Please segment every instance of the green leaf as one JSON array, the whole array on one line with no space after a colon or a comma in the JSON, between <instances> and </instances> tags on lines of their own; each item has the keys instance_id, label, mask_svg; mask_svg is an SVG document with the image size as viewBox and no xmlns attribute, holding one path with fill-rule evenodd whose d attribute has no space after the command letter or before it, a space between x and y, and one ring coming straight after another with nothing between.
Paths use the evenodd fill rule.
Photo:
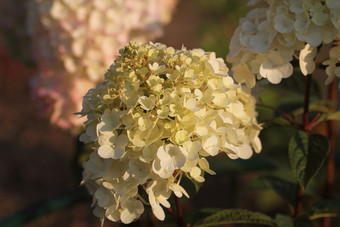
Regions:
<instances>
[{"instance_id":1,"label":"green leaf","mask_svg":"<svg viewBox=\"0 0 340 227\"><path fill-rule=\"evenodd\" d=\"M308 216L304 215L297 217L294 221L294 227L314 227L314 225L311 220L310 220Z\"/></svg>"},{"instance_id":2,"label":"green leaf","mask_svg":"<svg viewBox=\"0 0 340 227\"><path fill-rule=\"evenodd\" d=\"M195 188L195 192L198 193L201 187L202 183L200 183L194 180L192 180L190 181L194 184Z\"/></svg>"},{"instance_id":3,"label":"green leaf","mask_svg":"<svg viewBox=\"0 0 340 227\"><path fill-rule=\"evenodd\" d=\"M332 112L328 114L327 113L326 119L329 120L333 120L340 121L340 111L334 111L336 112Z\"/></svg>"},{"instance_id":4,"label":"green leaf","mask_svg":"<svg viewBox=\"0 0 340 227\"><path fill-rule=\"evenodd\" d=\"M309 107L309 112L325 113L329 113L331 111L331 107L330 104L324 101L317 101L315 102L310 104ZM304 107L303 106L300 108L295 110L292 114L296 116L297 115L302 115L304 111Z\"/></svg>"},{"instance_id":5,"label":"green leaf","mask_svg":"<svg viewBox=\"0 0 340 227\"><path fill-rule=\"evenodd\" d=\"M271 226L276 226L275 221L270 217L264 214L258 212L254 212L242 209L225 209L204 217L192 223L192 227L205 226L212 226L226 224L259 224Z\"/></svg>"},{"instance_id":6,"label":"green leaf","mask_svg":"<svg viewBox=\"0 0 340 227\"><path fill-rule=\"evenodd\" d=\"M260 177L263 178L272 189L281 197L285 200L291 205L294 206L296 203L296 197L297 185L293 183L289 182L277 177L273 176L264 176Z\"/></svg>"},{"instance_id":7,"label":"green leaf","mask_svg":"<svg viewBox=\"0 0 340 227\"><path fill-rule=\"evenodd\" d=\"M277 214L275 218L275 221L278 227L294 227L292 218L289 216L285 215Z\"/></svg>"},{"instance_id":8,"label":"green leaf","mask_svg":"<svg viewBox=\"0 0 340 227\"><path fill-rule=\"evenodd\" d=\"M322 135L318 134L313 134L308 136L306 132L302 131L297 131L290 140L289 145L289 158L292 170L295 177L303 189L305 189L310 181L317 173L321 167L325 160L329 151L329 146L328 139Z\"/></svg>"},{"instance_id":9,"label":"green leaf","mask_svg":"<svg viewBox=\"0 0 340 227\"><path fill-rule=\"evenodd\" d=\"M305 75L304 77L299 69L294 69L293 74L292 76L288 78L283 80L277 85L270 85L273 87L277 90L283 90L284 92L295 93L302 95L304 94L305 90ZM321 93L319 83L313 78L312 77L310 92L311 96L317 97L321 97Z\"/></svg>"},{"instance_id":10,"label":"green leaf","mask_svg":"<svg viewBox=\"0 0 340 227\"><path fill-rule=\"evenodd\" d=\"M269 121L265 122L264 127L265 128L274 126L291 127L293 125L292 122L285 117L284 117L280 116L282 117L277 117Z\"/></svg>"},{"instance_id":11,"label":"green leaf","mask_svg":"<svg viewBox=\"0 0 340 227\"><path fill-rule=\"evenodd\" d=\"M39 202L28 207L18 211L12 215L8 217L4 218L0 220L0 227L18 227L22 226L26 223L34 219L50 213L58 211L66 208L78 202L90 199L89 195L85 187L79 187L59 195L55 196L43 201Z\"/></svg>"},{"instance_id":12,"label":"green leaf","mask_svg":"<svg viewBox=\"0 0 340 227\"><path fill-rule=\"evenodd\" d=\"M191 182L193 184L194 184L195 191L197 194L200 189L202 184L202 183L197 182L196 180L191 177L188 173L184 172L185 175L187 180Z\"/></svg>"},{"instance_id":13,"label":"green leaf","mask_svg":"<svg viewBox=\"0 0 340 227\"><path fill-rule=\"evenodd\" d=\"M322 113L318 119L313 123L313 127L314 127L322 122L329 120L340 121L340 111L331 111L331 110L329 107L328 110Z\"/></svg>"},{"instance_id":14,"label":"green leaf","mask_svg":"<svg viewBox=\"0 0 340 227\"><path fill-rule=\"evenodd\" d=\"M310 212L312 216L313 219L315 219L328 216L328 217L333 216L339 216L340 214L340 201L338 200L320 200L317 202L311 207Z\"/></svg>"},{"instance_id":15,"label":"green leaf","mask_svg":"<svg viewBox=\"0 0 340 227\"><path fill-rule=\"evenodd\" d=\"M264 157L256 156L252 157L254 158L244 160L242 159L231 160L228 156L224 155L217 157L207 157L207 161L208 160L210 164L210 168L215 171L217 175L222 174L230 174L248 172L262 170L271 170L275 169L275 165L273 164L272 160L263 158Z\"/></svg>"},{"instance_id":16,"label":"green leaf","mask_svg":"<svg viewBox=\"0 0 340 227\"><path fill-rule=\"evenodd\" d=\"M196 212L195 213L193 217L192 223L195 223L209 216L213 215L213 214L223 210L222 208L203 208Z\"/></svg>"}]
</instances>

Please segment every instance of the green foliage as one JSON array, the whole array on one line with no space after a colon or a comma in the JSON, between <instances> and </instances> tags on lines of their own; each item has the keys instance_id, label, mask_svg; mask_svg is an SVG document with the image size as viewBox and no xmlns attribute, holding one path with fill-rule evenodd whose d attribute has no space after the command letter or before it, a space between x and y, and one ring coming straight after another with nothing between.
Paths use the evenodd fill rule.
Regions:
<instances>
[{"instance_id":1,"label":"green foliage","mask_svg":"<svg viewBox=\"0 0 340 227\"><path fill-rule=\"evenodd\" d=\"M215 207L210 213L209 209L204 209L203 214L207 214L206 216L202 215L202 216L199 220L195 220L192 224L193 227L212 226L226 224L260 224L270 226L276 226L274 220L270 217L264 214L247 210L241 209L227 209L218 211Z\"/></svg>"},{"instance_id":2,"label":"green foliage","mask_svg":"<svg viewBox=\"0 0 340 227\"><path fill-rule=\"evenodd\" d=\"M89 195L87 191L84 187L79 187L70 191L54 197L48 199L32 205L15 213L11 216L0 220L0 227L17 227L21 226L31 220L44 215L64 209L80 201L89 199Z\"/></svg>"},{"instance_id":3,"label":"green foliage","mask_svg":"<svg viewBox=\"0 0 340 227\"><path fill-rule=\"evenodd\" d=\"M271 85L275 90L280 91L280 90L284 92L295 93L298 95L303 96L305 91L305 81L306 77L303 75L299 69L295 69L292 76L283 80L277 85ZM319 82L315 80L312 78L310 91L310 95L313 97L321 97L321 93L319 85Z\"/></svg>"},{"instance_id":4,"label":"green foliage","mask_svg":"<svg viewBox=\"0 0 340 227\"><path fill-rule=\"evenodd\" d=\"M310 220L308 216L304 215L302 215L298 217L294 220L294 227L313 227L314 225L311 220Z\"/></svg>"},{"instance_id":5,"label":"green foliage","mask_svg":"<svg viewBox=\"0 0 340 227\"><path fill-rule=\"evenodd\" d=\"M329 120L333 120L340 121L340 111L337 111L333 112L329 112L327 115L326 119Z\"/></svg>"},{"instance_id":6,"label":"green foliage","mask_svg":"<svg viewBox=\"0 0 340 227\"><path fill-rule=\"evenodd\" d=\"M295 100L295 101L284 103L279 104L279 107L276 108L276 113L281 115L277 117L272 117L269 119L262 120L264 123L264 128L279 126L286 127L293 127L298 128L298 123L302 124L301 123L302 116L304 111L304 108L299 100ZM340 111L332 111L332 103L321 101L315 101L309 105L309 121L311 122L310 127L312 129L317 125L328 120L340 121ZM284 116L279 112L283 110L287 114ZM265 108L267 107L261 107L262 103L258 107ZM264 112L260 108L260 113ZM299 118L300 122L296 122Z\"/></svg>"},{"instance_id":7,"label":"green foliage","mask_svg":"<svg viewBox=\"0 0 340 227\"><path fill-rule=\"evenodd\" d=\"M329 150L329 143L327 138L319 134L315 134L309 135L303 131L297 131L290 140L289 145L289 158L292 170L295 177L303 189L305 190L312 177L316 175L319 170L327 157Z\"/></svg>"},{"instance_id":8,"label":"green foliage","mask_svg":"<svg viewBox=\"0 0 340 227\"><path fill-rule=\"evenodd\" d=\"M225 174L241 173L262 170L271 170L275 168L275 165L270 161L272 160L265 159L262 157L255 155L250 159L242 160L244 159L239 159L233 160L228 157L228 156L222 154L217 157L219 158L213 157L207 157L207 161L208 160L210 164L210 168L218 174L216 175Z\"/></svg>"},{"instance_id":9,"label":"green foliage","mask_svg":"<svg viewBox=\"0 0 340 227\"><path fill-rule=\"evenodd\" d=\"M331 107L330 107L324 111L323 112L323 113L318 120L318 123L329 120L340 121L340 111L333 111L332 112Z\"/></svg>"},{"instance_id":10,"label":"green foliage","mask_svg":"<svg viewBox=\"0 0 340 227\"><path fill-rule=\"evenodd\" d=\"M216 52L217 57L225 58L229 51L229 41L234 31L237 26L239 18L244 16L248 10L245 6L247 1L245 0L213 0L209 1L203 0L195 1L198 7L196 8L205 16L204 20L200 21L199 25L195 28L197 36L200 37L200 47L208 51Z\"/></svg>"},{"instance_id":11,"label":"green foliage","mask_svg":"<svg viewBox=\"0 0 340 227\"><path fill-rule=\"evenodd\" d=\"M188 173L184 172L184 176L186 177L183 177L181 182L182 186L186 189L187 192L190 196L191 198L191 195L196 195L199 191L202 185L202 183L200 183L194 180Z\"/></svg>"},{"instance_id":12,"label":"green foliage","mask_svg":"<svg viewBox=\"0 0 340 227\"><path fill-rule=\"evenodd\" d=\"M286 127L292 127L293 125L293 123L288 119L286 117L280 116L281 117L277 117L264 123L264 128L271 127L279 126Z\"/></svg>"},{"instance_id":13,"label":"green foliage","mask_svg":"<svg viewBox=\"0 0 340 227\"><path fill-rule=\"evenodd\" d=\"M313 112L326 113L330 113L331 109L331 105L329 103L325 102L316 101L312 103L310 103L309 108L309 112ZM303 107L300 108L294 111L294 115L302 115L304 110Z\"/></svg>"},{"instance_id":14,"label":"green foliage","mask_svg":"<svg viewBox=\"0 0 340 227\"><path fill-rule=\"evenodd\" d=\"M281 197L285 200L291 205L294 206L296 203L296 197L297 185L274 176L263 176L260 178L263 178L272 189Z\"/></svg>"},{"instance_id":15,"label":"green foliage","mask_svg":"<svg viewBox=\"0 0 340 227\"><path fill-rule=\"evenodd\" d=\"M202 184L203 183L200 183L190 177L188 178L192 183L193 185L194 183L195 191L197 194L200 189Z\"/></svg>"},{"instance_id":16,"label":"green foliage","mask_svg":"<svg viewBox=\"0 0 340 227\"><path fill-rule=\"evenodd\" d=\"M195 223L218 212L223 211L223 209L219 208L203 208L196 212L195 213L192 220L192 223Z\"/></svg>"},{"instance_id":17,"label":"green foliage","mask_svg":"<svg viewBox=\"0 0 340 227\"><path fill-rule=\"evenodd\" d=\"M294 227L293 221L291 217L286 215L277 214L275 218L275 221L278 227Z\"/></svg>"},{"instance_id":18,"label":"green foliage","mask_svg":"<svg viewBox=\"0 0 340 227\"><path fill-rule=\"evenodd\" d=\"M318 219L316 218L331 216L339 216L340 214L340 201L338 200L332 200L328 199L330 200L320 200L314 204L310 210L311 216L312 214L313 219Z\"/></svg>"},{"instance_id":19,"label":"green foliage","mask_svg":"<svg viewBox=\"0 0 340 227\"><path fill-rule=\"evenodd\" d=\"M285 215L277 214L275 218L276 223L278 227L312 227L314 226L312 222L307 215L302 215L298 217L294 220L289 216Z\"/></svg>"}]
</instances>

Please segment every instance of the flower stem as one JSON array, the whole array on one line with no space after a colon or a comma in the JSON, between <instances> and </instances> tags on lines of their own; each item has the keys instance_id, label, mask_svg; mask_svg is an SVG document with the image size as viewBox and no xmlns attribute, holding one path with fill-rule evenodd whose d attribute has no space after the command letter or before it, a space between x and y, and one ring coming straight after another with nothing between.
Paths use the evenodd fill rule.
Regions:
<instances>
[{"instance_id":1,"label":"flower stem","mask_svg":"<svg viewBox=\"0 0 340 227\"><path fill-rule=\"evenodd\" d=\"M148 220L148 226L153 227L158 227L157 223L157 219L153 213L154 212L150 211L150 218Z\"/></svg>"},{"instance_id":2,"label":"flower stem","mask_svg":"<svg viewBox=\"0 0 340 227\"><path fill-rule=\"evenodd\" d=\"M261 103L259 103L255 105L271 109L281 114L282 115L291 122L294 123L296 123L294 119L288 114L284 112L279 109L272 106Z\"/></svg>"},{"instance_id":3,"label":"flower stem","mask_svg":"<svg viewBox=\"0 0 340 227\"><path fill-rule=\"evenodd\" d=\"M175 196L176 209L177 213L177 223L179 227L184 227L186 226L184 222L183 215L183 211L181 202L179 197Z\"/></svg>"},{"instance_id":4,"label":"flower stem","mask_svg":"<svg viewBox=\"0 0 340 227\"><path fill-rule=\"evenodd\" d=\"M330 194L330 190L334 182L334 175L335 171L334 160L335 146L335 142L336 138L335 137L336 128L335 121L331 120L327 122L327 132L329 140L330 146L330 150L327 159L327 163L326 172L327 170L326 182L324 190L324 196L325 198L329 198L331 193ZM332 109L334 111L336 110L337 90L337 82L336 77L332 82L329 87L328 95L328 99L334 102ZM331 221L330 217L325 217L323 223L323 227L330 227L331 225Z\"/></svg>"},{"instance_id":5,"label":"flower stem","mask_svg":"<svg viewBox=\"0 0 340 227\"><path fill-rule=\"evenodd\" d=\"M311 74L309 74L306 76L305 85L304 104L303 118L303 122L302 129L306 132L310 131L309 130L309 104L310 96L311 78ZM302 200L303 190L301 186L299 184L298 186L296 196L296 204L293 215L294 217L298 217L300 215L302 208Z\"/></svg>"},{"instance_id":6,"label":"flower stem","mask_svg":"<svg viewBox=\"0 0 340 227\"><path fill-rule=\"evenodd\" d=\"M327 161L327 179L326 196L329 197L330 195L329 188L334 182L334 162L335 142L336 138L335 137L336 127L335 123L337 123L333 120L331 120L327 122L327 131L330 142L330 150ZM336 110L337 90L337 83L336 79L334 79L330 86L329 91L329 99L333 101L334 101L334 105L331 110Z\"/></svg>"},{"instance_id":7,"label":"flower stem","mask_svg":"<svg viewBox=\"0 0 340 227\"><path fill-rule=\"evenodd\" d=\"M174 221L177 221L176 215L174 213L171 207L166 209L169 210L167 211L171 214Z\"/></svg>"},{"instance_id":8,"label":"flower stem","mask_svg":"<svg viewBox=\"0 0 340 227\"><path fill-rule=\"evenodd\" d=\"M308 74L306 77L305 87L304 104L303 121L303 130L307 132L309 131L309 104L310 96L311 78L311 74Z\"/></svg>"},{"instance_id":9,"label":"flower stem","mask_svg":"<svg viewBox=\"0 0 340 227\"><path fill-rule=\"evenodd\" d=\"M299 185L298 185L296 197L296 203L293 215L294 218L299 216L301 212L302 208L302 198L303 190L301 186Z\"/></svg>"}]
</instances>

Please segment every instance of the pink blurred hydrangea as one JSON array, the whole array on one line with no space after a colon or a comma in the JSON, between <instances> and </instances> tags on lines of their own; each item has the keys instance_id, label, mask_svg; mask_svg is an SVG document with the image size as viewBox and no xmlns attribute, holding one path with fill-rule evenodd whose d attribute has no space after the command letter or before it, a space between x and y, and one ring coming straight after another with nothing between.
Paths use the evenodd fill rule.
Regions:
<instances>
[{"instance_id":1,"label":"pink blurred hydrangea","mask_svg":"<svg viewBox=\"0 0 340 227\"><path fill-rule=\"evenodd\" d=\"M171 14L178 0L95 0L91 1L85 0L31 0L28 5L29 10L28 30L32 38L33 53L37 63L38 72L31 84L34 98L44 99L42 111L51 113L51 123L55 124L64 129L77 129L83 122L72 114L81 110L81 101L87 90L101 82L103 74L118 54L118 50L130 41L145 42L152 40L162 35L162 26L169 22L171 18Z\"/></svg>"}]
</instances>

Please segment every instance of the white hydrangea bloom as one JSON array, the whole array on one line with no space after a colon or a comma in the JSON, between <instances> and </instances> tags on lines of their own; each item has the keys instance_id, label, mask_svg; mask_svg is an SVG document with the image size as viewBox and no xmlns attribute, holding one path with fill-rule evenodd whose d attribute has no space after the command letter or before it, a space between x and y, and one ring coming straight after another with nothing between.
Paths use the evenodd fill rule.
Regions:
<instances>
[{"instance_id":1,"label":"white hydrangea bloom","mask_svg":"<svg viewBox=\"0 0 340 227\"><path fill-rule=\"evenodd\" d=\"M285 62L278 51L269 51L267 55L267 59L260 65L260 67L259 71L261 76L268 79L268 81L274 84L277 84L281 82L282 78L286 78L293 74L293 68L291 64L289 62Z\"/></svg>"},{"instance_id":2,"label":"white hydrangea bloom","mask_svg":"<svg viewBox=\"0 0 340 227\"><path fill-rule=\"evenodd\" d=\"M34 97L41 98L45 101L44 110L51 115L51 122L62 128L78 130L81 125L81 120L72 114L81 108L81 101L87 90L102 81L102 75L118 54L118 50L124 46L130 41L146 42L162 36L162 27L170 21L171 15L178 0L95 0L91 1L79 0L30 0L27 5L29 14L28 27L33 43L32 51L37 63L38 73L32 81L33 93ZM160 89L158 86L153 89Z\"/></svg>"},{"instance_id":3,"label":"white hydrangea bloom","mask_svg":"<svg viewBox=\"0 0 340 227\"><path fill-rule=\"evenodd\" d=\"M263 0L259 1L249 1L250 5L259 5L259 7L252 10L248 13L246 17L240 20L240 24L233 36L230 45L230 52L226 59L233 64L232 69L235 80L240 83L244 83L249 87L255 87L255 80L254 73L259 78L267 78L269 82L276 84L280 83L283 78L287 78L291 76L293 72L293 68L291 62L294 56L300 56L299 60L301 70L305 75L313 72L315 68L313 62L319 45L330 43L336 38L339 33L340 15L339 17L340 9L338 1L316 0Z\"/></svg>"},{"instance_id":4,"label":"white hydrangea bloom","mask_svg":"<svg viewBox=\"0 0 340 227\"><path fill-rule=\"evenodd\" d=\"M120 55L104 76L106 80L86 94L83 101L83 108L80 114L87 117L86 131L80 138L83 142L93 143L96 149L84 165L84 177L83 181L94 196L96 216L114 221L129 223L137 218L143 213L144 207L143 203L148 200L156 217L163 221L165 217L163 207L169 208L170 204L168 200L173 193L178 197L189 196L180 184L183 175L196 182L205 182L204 173L215 174L210 168L206 157L225 153L231 158L249 159L254 152L261 152L261 143L258 137L261 128L256 120L255 99L245 87L234 83L223 60L216 57L215 53L206 53L201 49L187 50L176 50L161 44L130 44L120 51ZM148 198L142 198L137 190L144 189Z\"/></svg>"},{"instance_id":5,"label":"white hydrangea bloom","mask_svg":"<svg viewBox=\"0 0 340 227\"><path fill-rule=\"evenodd\" d=\"M161 167L169 171L173 171L180 168L185 165L186 158L181 149L181 148L172 144L168 144L158 147L157 156L159 158Z\"/></svg>"},{"instance_id":6,"label":"white hydrangea bloom","mask_svg":"<svg viewBox=\"0 0 340 227\"><path fill-rule=\"evenodd\" d=\"M306 44L305 48L300 51L299 60L300 67L301 71L305 76L314 72L316 65L314 59L315 58L317 53L317 49L312 47L308 44Z\"/></svg>"},{"instance_id":7,"label":"white hydrangea bloom","mask_svg":"<svg viewBox=\"0 0 340 227\"><path fill-rule=\"evenodd\" d=\"M128 141L127 136L122 134L121 134L112 141L112 143L108 144L101 145L98 150L98 153L100 157L105 158L119 159L124 155L125 151L125 146L127 145Z\"/></svg>"},{"instance_id":8,"label":"white hydrangea bloom","mask_svg":"<svg viewBox=\"0 0 340 227\"><path fill-rule=\"evenodd\" d=\"M326 85L329 85L333 80L336 77L340 78L340 65L339 67L340 61L340 45L339 47L340 41L340 37L338 37L338 39L334 42L333 47L330 48L329 53L329 58L324 61L323 62L322 64L327 66L325 71L328 77L325 82Z\"/></svg>"},{"instance_id":9,"label":"white hydrangea bloom","mask_svg":"<svg viewBox=\"0 0 340 227\"><path fill-rule=\"evenodd\" d=\"M144 211L144 207L142 202L136 199L131 198L121 203L122 211L120 216L120 220L125 224L129 224L130 223L139 217Z\"/></svg>"}]
</instances>

